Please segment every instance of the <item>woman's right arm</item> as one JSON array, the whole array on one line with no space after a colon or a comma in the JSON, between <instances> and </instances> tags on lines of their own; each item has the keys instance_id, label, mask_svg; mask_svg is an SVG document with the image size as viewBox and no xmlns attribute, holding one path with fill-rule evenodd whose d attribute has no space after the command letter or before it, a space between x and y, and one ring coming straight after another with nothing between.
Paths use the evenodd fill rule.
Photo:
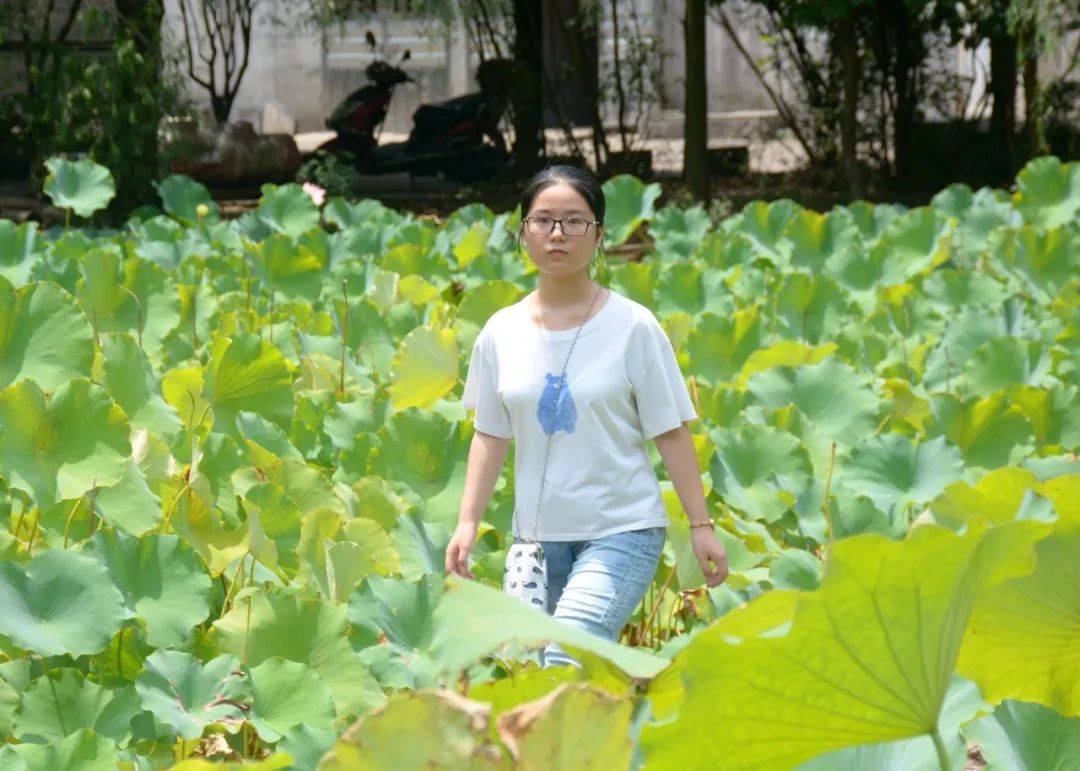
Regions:
<instances>
[{"instance_id":1,"label":"woman's right arm","mask_svg":"<svg viewBox=\"0 0 1080 771\"><path fill-rule=\"evenodd\" d=\"M465 486L463 491L458 524L445 553L445 567L447 571L471 578L473 574L468 571L467 559L477 535L479 523L489 502L506 457L512 439L490 435L477 430L472 438L467 465Z\"/></svg>"}]
</instances>

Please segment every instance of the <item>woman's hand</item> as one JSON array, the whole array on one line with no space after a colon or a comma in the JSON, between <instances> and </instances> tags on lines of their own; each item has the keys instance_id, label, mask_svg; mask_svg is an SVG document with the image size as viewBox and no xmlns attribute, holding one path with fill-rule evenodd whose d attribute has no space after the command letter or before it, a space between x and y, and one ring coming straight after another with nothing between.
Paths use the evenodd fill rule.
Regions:
<instances>
[{"instance_id":1,"label":"woman's hand","mask_svg":"<svg viewBox=\"0 0 1080 771\"><path fill-rule=\"evenodd\" d=\"M692 547L709 587L720 586L729 574L728 557L725 549L716 537L712 528L692 528ZM710 562L715 566L711 567Z\"/></svg>"},{"instance_id":2,"label":"woman's hand","mask_svg":"<svg viewBox=\"0 0 1080 771\"><path fill-rule=\"evenodd\" d=\"M452 572L471 579L476 577L468 568L468 557L477 535L477 525L466 522L459 522L445 552L445 568L448 573Z\"/></svg>"}]
</instances>

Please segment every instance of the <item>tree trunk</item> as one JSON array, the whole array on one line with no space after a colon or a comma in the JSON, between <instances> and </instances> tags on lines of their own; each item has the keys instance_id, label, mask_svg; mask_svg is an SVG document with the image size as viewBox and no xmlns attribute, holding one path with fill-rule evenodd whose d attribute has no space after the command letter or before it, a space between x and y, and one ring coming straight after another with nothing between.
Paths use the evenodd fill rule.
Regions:
<instances>
[{"instance_id":1,"label":"tree trunk","mask_svg":"<svg viewBox=\"0 0 1080 771\"><path fill-rule=\"evenodd\" d=\"M515 39L513 48L516 76L511 96L513 113L515 139L513 148L514 166L517 174L524 176L533 173L539 166L543 149L542 136L543 110L542 85L543 71L542 52L542 6L532 0L514 0Z\"/></svg>"},{"instance_id":2,"label":"tree trunk","mask_svg":"<svg viewBox=\"0 0 1080 771\"><path fill-rule=\"evenodd\" d=\"M842 163L850 197L854 200L863 196L857 156L857 116L859 80L859 54L855 31L855 19L850 15L841 22L838 35L841 52L841 61L843 76L843 96L841 112L841 129Z\"/></svg>"},{"instance_id":3,"label":"tree trunk","mask_svg":"<svg viewBox=\"0 0 1080 771\"><path fill-rule=\"evenodd\" d=\"M990 88L993 102L990 123L990 132L994 156L989 159L989 167L993 170L995 184L1010 180L1014 171L1015 156L1014 141L1016 130L1015 106L1017 74L1017 39L1005 29L990 38Z\"/></svg>"},{"instance_id":4,"label":"tree trunk","mask_svg":"<svg viewBox=\"0 0 1080 771\"><path fill-rule=\"evenodd\" d=\"M1038 73L1038 64L1037 45L1034 39L1036 33L1034 23L1025 31L1026 43L1026 53L1023 65L1023 80L1025 115L1024 129L1027 157L1035 157L1049 152L1044 129L1041 89Z\"/></svg>"},{"instance_id":5,"label":"tree trunk","mask_svg":"<svg viewBox=\"0 0 1080 771\"><path fill-rule=\"evenodd\" d=\"M707 116L706 19L705 0L687 0L685 8L684 30L685 38L685 94L684 157L683 176L689 191L693 197L707 203L710 197L707 140Z\"/></svg>"},{"instance_id":6,"label":"tree trunk","mask_svg":"<svg viewBox=\"0 0 1080 771\"><path fill-rule=\"evenodd\" d=\"M916 116L915 71L919 63L912 48L920 42L915 39L918 33L912 28L911 13L902 1L893 4L895 15L893 33L895 37L895 55L893 73L896 92L896 105L894 117L894 167L898 182L904 184L912 179L914 121Z\"/></svg>"}]
</instances>

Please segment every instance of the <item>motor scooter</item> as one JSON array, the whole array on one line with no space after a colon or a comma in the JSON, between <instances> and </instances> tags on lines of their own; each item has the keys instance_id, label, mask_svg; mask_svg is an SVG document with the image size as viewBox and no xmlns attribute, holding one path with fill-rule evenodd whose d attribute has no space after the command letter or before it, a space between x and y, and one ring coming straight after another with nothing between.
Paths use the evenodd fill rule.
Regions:
<instances>
[{"instance_id":1,"label":"motor scooter","mask_svg":"<svg viewBox=\"0 0 1080 771\"><path fill-rule=\"evenodd\" d=\"M379 59L370 63L364 71L371 82L351 92L334 109L325 122L326 127L336 132L337 136L325 142L316 149L331 152L345 151L365 157L374 149L378 142L376 130L385 120L395 87L405 82L416 82L399 65L410 59L410 50L405 50L397 67ZM374 44L373 38L369 38L369 43Z\"/></svg>"},{"instance_id":2,"label":"motor scooter","mask_svg":"<svg viewBox=\"0 0 1080 771\"><path fill-rule=\"evenodd\" d=\"M508 90L513 61L505 59L492 59L481 63L477 73L480 90L434 104L421 104L413 114L413 125L407 141L377 145L372 151L373 173L390 173L406 171L415 176L440 174L450 180L466 183L490 178L506 167L510 159L504 138L498 125L508 105Z\"/></svg>"},{"instance_id":3,"label":"motor scooter","mask_svg":"<svg viewBox=\"0 0 1080 771\"><path fill-rule=\"evenodd\" d=\"M498 125L507 106L509 78L513 63L506 59L492 59L481 63L477 73L480 91L432 104L421 104L413 114L413 126L407 140L379 145L376 130L385 119L394 88L403 82L416 82L399 67L380 60L373 61L365 71L370 83L351 93L334 109L325 124L338 135L315 149L346 157L359 173L375 175L407 172L413 176L441 175L453 181L470 182L492 177L510 161L506 144ZM405 51L399 64L409 59L409 51ZM374 47L374 37L369 37L367 42Z\"/></svg>"}]
</instances>

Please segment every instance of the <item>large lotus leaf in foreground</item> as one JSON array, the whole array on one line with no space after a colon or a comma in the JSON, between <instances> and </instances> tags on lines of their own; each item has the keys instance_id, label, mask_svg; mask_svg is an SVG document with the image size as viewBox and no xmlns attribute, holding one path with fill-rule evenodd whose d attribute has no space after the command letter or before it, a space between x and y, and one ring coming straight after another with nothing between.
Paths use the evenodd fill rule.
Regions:
<instances>
[{"instance_id":1,"label":"large lotus leaf in foreground","mask_svg":"<svg viewBox=\"0 0 1080 771\"><path fill-rule=\"evenodd\" d=\"M331 752L324 757L318 767L320 771L379 771L383 769L457 768L481 771L505 768L502 749L486 738L491 709L489 705L467 699L452 691L422 691L399 693L381 709L363 718L343 733Z\"/></svg>"},{"instance_id":2,"label":"large lotus leaf in foreground","mask_svg":"<svg viewBox=\"0 0 1080 771\"><path fill-rule=\"evenodd\" d=\"M576 628L570 627L508 595L495 588L449 574L446 579L446 588L434 615L435 630L429 652L439 663L444 672L457 672L512 640L527 645L541 645L548 640L586 650L607 659L628 674L637 677L652 677L667 665L667 661L642 650L624 646Z\"/></svg>"},{"instance_id":3,"label":"large lotus leaf in foreground","mask_svg":"<svg viewBox=\"0 0 1080 771\"><path fill-rule=\"evenodd\" d=\"M856 536L833 544L820 590L801 597L786 635L765 634L732 640L721 623L701 633L676 657L686 692L675 721L643 730L647 761L660 767L711 768L710 758L724 757L731 769L771 769L788 767L825 752L849 746L935 734L969 613L976 598L1004 580L1031 571L1030 546L1048 527L1041 523L1021 522L987 530L973 527L962 537L936 525L921 526L900 544L876 535Z\"/></svg>"}]
</instances>

